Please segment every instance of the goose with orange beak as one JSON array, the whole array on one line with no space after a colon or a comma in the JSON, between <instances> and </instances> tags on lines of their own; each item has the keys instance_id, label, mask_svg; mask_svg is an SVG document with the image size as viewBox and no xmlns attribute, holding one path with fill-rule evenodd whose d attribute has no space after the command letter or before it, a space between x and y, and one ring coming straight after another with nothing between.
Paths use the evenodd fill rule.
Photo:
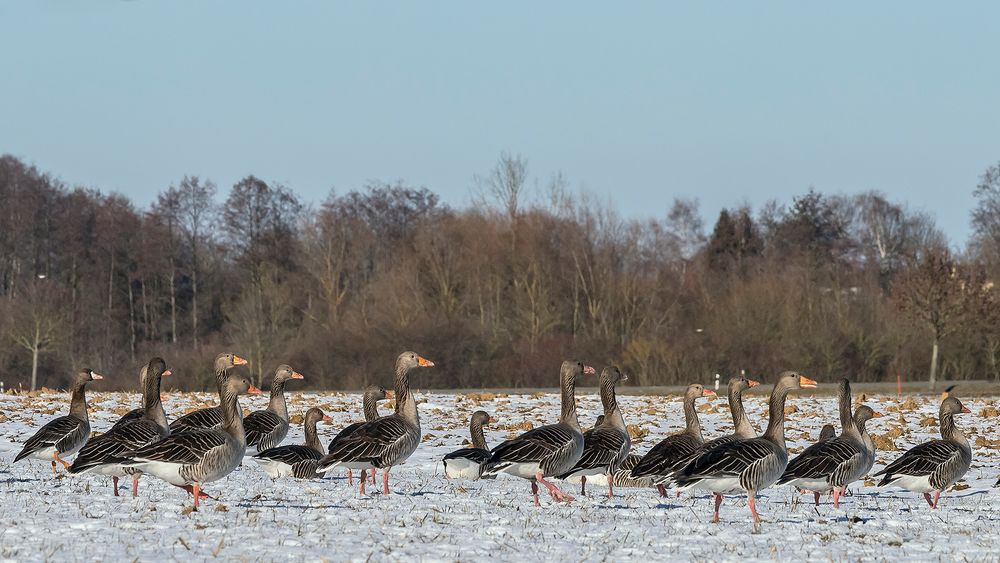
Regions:
<instances>
[{"instance_id":1,"label":"goose with orange beak","mask_svg":"<svg viewBox=\"0 0 1000 563\"><path fill-rule=\"evenodd\" d=\"M415 398L410 391L408 379L410 372L418 368L433 367L434 363L413 352L404 352L398 356L395 365L395 385L396 407L393 414L362 425L346 437L333 441L329 447L329 453L320 460L317 472L324 473L336 467L344 467L356 470L383 469L383 495L389 495L389 472L392 467L404 463L416 449L420 441L420 423ZM361 479L360 493L365 495L365 479Z\"/></svg>"},{"instance_id":2,"label":"goose with orange beak","mask_svg":"<svg viewBox=\"0 0 1000 563\"><path fill-rule=\"evenodd\" d=\"M171 434L183 431L205 429L220 429L223 423L223 413L221 407L217 406L200 409L184 415L171 422L169 426ZM217 356L214 362L214 370L217 386L220 392L228 377L229 372L236 366L247 364L247 360L232 353L222 353Z\"/></svg>"},{"instance_id":3,"label":"goose with orange beak","mask_svg":"<svg viewBox=\"0 0 1000 563\"><path fill-rule=\"evenodd\" d=\"M284 390L285 383L290 380L303 380L304 376L294 370L288 365L283 364L277 368L272 380L269 404L266 409L252 412L244 419L244 426L246 431L247 447L254 447L259 452L278 446L287 435L289 427L289 420Z\"/></svg>"},{"instance_id":4,"label":"goose with orange beak","mask_svg":"<svg viewBox=\"0 0 1000 563\"><path fill-rule=\"evenodd\" d=\"M117 424L107 432L89 441L81 450L68 470L71 474L90 473L111 476L114 496L119 496L118 486L119 478L127 476L132 476L132 495L136 498L138 491L138 483L142 472L133 467L121 465L126 453L161 440L169 435L167 420L160 397L161 378L172 374L161 357L153 357L143 369L144 404L140 418Z\"/></svg>"},{"instance_id":5,"label":"goose with orange beak","mask_svg":"<svg viewBox=\"0 0 1000 563\"><path fill-rule=\"evenodd\" d=\"M130 466L188 491L194 496L194 510L198 508L200 498L209 496L200 491L204 484L216 481L229 474L242 462L246 449L246 442L242 415L237 400L239 396L249 394L258 395L262 392L245 376L229 375L220 389L220 398L223 421L222 429L191 430L171 435L165 439L126 454L127 459L122 465Z\"/></svg>"},{"instance_id":6,"label":"goose with orange beak","mask_svg":"<svg viewBox=\"0 0 1000 563\"><path fill-rule=\"evenodd\" d=\"M90 437L90 426L85 391L87 382L104 379L102 375L87 368L80 371L73 379L69 414L55 418L47 423L25 442L23 448L14 459L14 463L29 457L51 462L52 472L56 474L56 461L68 469L70 463L61 458L70 456L80 450Z\"/></svg>"},{"instance_id":7,"label":"goose with orange beak","mask_svg":"<svg viewBox=\"0 0 1000 563\"><path fill-rule=\"evenodd\" d=\"M662 496L666 496L664 485L673 472L677 469L704 444L701 426L695 406L695 401L702 397L715 397L716 393L700 384L690 384L684 394L683 407L685 418L685 430L666 437L647 452L630 473L634 479L651 478Z\"/></svg>"},{"instance_id":8,"label":"goose with orange beak","mask_svg":"<svg viewBox=\"0 0 1000 563\"><path fill-rule=\"evenodd\" d=\"M791 390L817 387L815 381L795 372L787 371L780 376L772 391L769 402L769 423L764 435L758 438L739 440L705 452L694 459L674 475L674 483L683 489L694 488L713 492L715 496L715 509L712 521L719 522L719 508L725 493L744 491L747 495L747 501L754 523L761 521L755 505L756 493L773 485L780 478L788 463L788 455L785 443L784 426L784 408L787 396Z\"/></svg>"},{"instance_id":9,"label":"goose with orange beak","mask_svg":"<svg viewBox=\"0 0 1000 563\"><path fill-rule=\"evenodd\" d=\"M332 421L331 417L327 415L320 409L316 407L312 407L305 413L304 422L305 444L280 446L265 450L252 457L273 480L282 477L293 477L301 479L314 479L324 476L316 472L319 461L323 456L324 451L317 434L317 423L321 420L328 423Z\"/></svg>"},{"instance_id":10,"label":"goose with orange beak","mask_svg":"<svg viewBox=\"0 0 1000 563\"><path fill-rule=\"evenodd\" d=\"M364 424L376 420L380 417L377 406L379 401L395 399L395 392L387 389L379 385L369 385L365 390L362 396L362 407L364 418L364 422L355 422L343 428L331 441L330 445L332 449L333 444L339 440L348 436ZM353 470L348 468L347 472L348 476L348 485L353 487ZM374 486L376 477L374 468L371 468L371 475L372 483ZM365 479L365 474L361 473L361 479Z\"/></svg>"},{"instance_id":11,"label":"goose with orange beak","mask_svg":"<svg viewBox=\"0 0 1000 563\"><path fill-rule=\"evenodd\" d=\"M559 423L535 428L497 446L492 450L490 459L483 469L482 476L487 477L501 473L506 473L530 480L535 506L539 506L538 484L545 486L553 499L558 502L572 502L574 498L560 490L544 478L564 474L573 468L583 455L584 439L577 417L575 397L576 385L583 376L596 374L594 368L577 361L564 361L560 367L561 414Z\"/></svg>"}]
</instances>

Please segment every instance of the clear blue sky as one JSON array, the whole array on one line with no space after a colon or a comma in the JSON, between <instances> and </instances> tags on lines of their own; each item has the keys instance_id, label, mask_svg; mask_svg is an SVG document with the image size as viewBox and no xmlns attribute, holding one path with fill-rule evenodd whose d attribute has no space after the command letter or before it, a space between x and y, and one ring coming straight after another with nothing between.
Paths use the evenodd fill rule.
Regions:
<instances>
[{"instance_id":1,"label":"clear blue sky","mask_svg":"<svg viewBox=\"0 0 1000 563\"><path fill-rule=\"evenodd\" d=\"M161 189L189 173L214 179L224 191L246 173L285 183L311 202L377 178L427 186L455 206L467 203L473 174L487 172L503 149L523 154L541 182L560 169L574 186L612 197L623 215L664 216L673 196L699 197L709 227L721 206L789 199L812 186L833 194L876 188L933 214L955 244L965 243L974 185L985 167L1000 160L999 3L859 2L855 3L753 2L626 3L458 2L48 2L0 2L0 151L18 155L68 182L122 192L145 204Z\"/></svg>"}]
</instances>

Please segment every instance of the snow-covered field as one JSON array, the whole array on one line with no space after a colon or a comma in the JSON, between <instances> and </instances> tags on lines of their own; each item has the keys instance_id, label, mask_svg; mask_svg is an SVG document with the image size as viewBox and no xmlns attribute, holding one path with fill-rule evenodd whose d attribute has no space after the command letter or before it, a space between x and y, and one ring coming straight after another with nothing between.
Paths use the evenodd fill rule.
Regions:
<instances>
[{"instance_id":1,"label":"snow-covered field","mask_svg":"<svg viewBox=\"0 0 1000 563\"><path fill-rule=\"evenodd\" d=\"M577 485L562 485L578 499L570 505L556 505L543 493L542 507L533 507L528 482L501 475L496 481L456 482L443 479L440 457L468 440L468 417L476 409L485 409L501 421L486 431L491 446L521 430L525 421L537 425L557 420L558 396L418 393L424 441L411 460L392 471L392 494L363 497L340 475L320 481L271 480L249 459L233 474L205 489L219 500L205 500L199 513L186 510L191 500L182 490L144 476L138 499L132 499L123 481L121 498L112 497L109 477L53 475L48 463L32 460L11 464L21 444L41 423L67 410L68 396L47 392L34 396L0 395L0 560L101 560L106 561L222 558L232 560L388 560L465 561L478 559L588 561L641 559L722 560L993 560L1000 554L1000 490L992 488L1000 468L1000 435L997 398L962 399L974 411L958 421L974 445L972 469L957 489L943 495L940 508L932 512L917 494L856 484L839 511L825 498L817 511L810 500L788 488L769 489L757 503L765 523L755 532L744 501L730 497L722 507L723 524L709 524L712 503L707 496L684 496L661 501L652 489L618 489L618 497L609 501L598 486L581 498ZM887 416L869 422L869 428L902 450L936 435L937 396L916 397L901 405L894 397L874 396L867 403ZM678 397L622 396L627 422L649 432L632 446L639 454L684 424ZM815 439L823 423L837 421L835 397L792 395L786 427L789 447L794 453ZM319 426L325 444L339 427L360 417L360 397L354 394L290 393L289 408L297 422L308 407L317 405L333 416L334 424ZM139 401L136 394L90 392L92 429L100 433ZM706 439L732 430L724 397L699 406ZM217 402L210 394L172 394L165 403L168 416ZM601 409L596 394L581 394L578 401L581 423L590 426ZM758 426L765 424L765 394L747 394L748 413ZM266 397L241 401L245 410L265 408ZM901 452L879 451L876 470ZM294 426L285 443L302 441L301 424Z\"/></svg>"}]
</instances>

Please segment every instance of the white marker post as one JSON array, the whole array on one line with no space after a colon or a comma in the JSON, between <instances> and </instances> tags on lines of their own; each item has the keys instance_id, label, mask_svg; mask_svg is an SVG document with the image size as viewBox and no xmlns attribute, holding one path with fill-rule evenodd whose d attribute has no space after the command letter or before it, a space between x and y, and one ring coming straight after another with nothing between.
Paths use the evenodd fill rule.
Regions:
<instances>
[{"instance_id":1,"label":"white marker post","mask_svg":"<svg viewBox=\"0 0 1000 563\"><path fill-rule=\"evenodd\" d=\"M716 393L719 389L720 381L720 374L716 373L715 376L715 389Z\"/></svg>"}]
</instances>

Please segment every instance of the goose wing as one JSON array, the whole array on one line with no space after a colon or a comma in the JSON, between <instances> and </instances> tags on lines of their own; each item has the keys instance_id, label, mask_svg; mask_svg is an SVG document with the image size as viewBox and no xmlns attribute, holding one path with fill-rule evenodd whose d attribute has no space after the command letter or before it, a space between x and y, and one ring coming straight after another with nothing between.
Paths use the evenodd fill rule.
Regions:
<instances>
[{"instance_id":1,"label":"goose wing","mask_svg":"<svg viewBox=\"0 0 1000 563\"><path fill-rule=\"evenodd\" d=\"M706 478L721 477L738 477L754 464L763 460L774 454L775 446L766 440L758 438L747 440L738 440L705 452L695 458L685 466L673 474L674 480L679 486L687 486Z\"/></svg>"},{"instance_id":2,"label":"goose wing","mask_svg":"<svg viewBox=\"0 0 1000 563\"><path fill-rule=\"evenodd\" d=\"M609 467L617 461L625 456L630 445L626 433L611 427L599 426L584 433L584 449L581 458L570 471L565 474L562 478L576 471L584 469L593 469Z\"/></svg>"},{"instance_id":3,"label":"goose wing","mask_svg":"<svg viewBox=\"0 0 1000 563\"><path fill-rule=\"evenodd\" d=\"M113 463L120 463L126 460L126 454L158 440L163 436L163 430L154 423L146 419L138 419L112 429L106 433L87 442L78 454L69 470L70 473L79 473L100 466Z\"/></svg>"},{"instance_id":4,"label":"goose wing","mask_svg":"<svg viewBox=\"0 0 1000 563\"><path fill-rule=\"evenodd\" d=\"M790 461L782 476L778 479L778 484L784 484L796 479L825 479L830 482L839 481L838 477L859 464L863 454L861 446L852 440L836 437L814 444Z\"/></svg>"},{"instance_id":5,"label":"goose wing","mask_svg":"<svg viewBox=\"0 0 1000 563\"><path fill-rule=\"evenodd\" d=\"M281 427L284 422L277 414L267 410L260 410L250 413L243 421L248 446L255 446L270 439L275 431Z\"/></svg>"},{"instance_id":6,"label":"goose wing","mask_svg":"<svg viewBox=\"0 0 1000 563\"><path fill-rule=\"evenodd\" d=\"M539 427L526 432L518 437L504 442L493 448L489 463L494 464L502 462L517 463L540 462L573 442L574 438L571 429L563 425L556 424Z\"/></svg>"},{"instance_id":7,"label":"goose wing","mask_svg":"<svg viewBox=\"0 0 1000 563\"><path fill-rule=\"evenodd\" d=\"M668 475L679 466L680 462L692 455L697 449L701 445L695 437L689 434L683 433L669 436L654 446L632 470L632 476L636 478L653 475L661 476Z\"/></svg>"},{"instance_id":8,"label":"goose wing","mask_svg":"<svg viewBox=\"0 0 1000 563\"><path fill-rule=\"evenodd\" d=\"M126 454L130 461L125 463L127 465L143 461L149 461L184 464L195 464L202 460L207 452L217 447L224 445L226 441L226 435L221 432L210 430L192 430L169 436L162 441L155 442Z\"/></svg>"},{"instance_id":9,"label":"goose wing","mask_svg":"<svg viewBox=\"0 0 1000 563\"><path fill-rule=\"evenodd\" d=\"M889 481L893 475L900 474L915 476L923 476L930 475L943 465L961 456L958 446L950 441L942 440L934 440L920 444L909 450L875 475L886 475L880 486Z\"/></svg>"},{"instance_id":10,"label":"goose wing","mask_svg":"<svg viewBox=\"0 0 1000 563\"><path fill-rule=\"evenodd\" d=\"M267 449L253 456L254 458L271 460L292 465L307 460L319 460L322 456L319 452L307 446L301 445L288 445Z\"/></svg>"},{"instance_id":11,"label":"goose wing","mask_svg":"<svg viewBox=\"0 0 1000 563\"><path fill-rule=\"evenodd\" d=\"M132 410L128 412L124 415L114 424L110 430L112 431L129 422L143 418L145 414L145 408L138 408Z\"/></svg>"},{"instance_id":12,"label":"goose wing","mask_svg":"<svg viewBox=\"0 0 1000 563\"><path fill-rule=\"evenodd\" d=\"M333 462L356 461L374 462L390 451L399 440L405 437L411 429L399 416L387 416L371 422L364 423L348 436L342 439L331 442L328 454L320 461L320 466L325 466Z\"/></svg>"},{"instance_id":13,"label":"goose wing","mask_svg":"<svg viewBox=\"0 0 1000 563\"><path fill-rule=\"evenodd\" d=\"M489 461L491 453L487 450L476 448L463 448L449 453L443 457L443 460L458 459L467 459L475 463L482 465Z\"/></svg>"},{"instance_id":14,"label":"goose wing","mask_svg":"<svg viewBox=\"0 0 1000 563\"><path fill-rule=\"evenodd\" d=\"M223 422L222 412L220 407L210 407L208 408L200 409L184 415L173 421L169 426L171 433L190 430L205 429L210 429L221 426Z\"/></svg>"},{"instance_id":15,"label":"goose wing","mask_svg":"<svg viewBox=\"0 0 1000 563\"><path fill-rule=\"evenodd\" d=\"M350 435L366 422L356 422L349 425L340 431L331 441L330 447L332 447L333 443L337 441Z\"/></svg>"},{"instance_id":16,"label":"goose wing","mask_svg":"<svg viewBox=\"0 0 1000 563\"><path fill-rule=\"evenodd\" d=\"M14 462L18 461L26 457L39 450L46 448L55 446L62 440L74 432L78 431L83 423L83 421L73 416L66 415L55 418L44 425L32 436L26 441L20 453L15 457Z\"/></svg>"}]
</instances>

